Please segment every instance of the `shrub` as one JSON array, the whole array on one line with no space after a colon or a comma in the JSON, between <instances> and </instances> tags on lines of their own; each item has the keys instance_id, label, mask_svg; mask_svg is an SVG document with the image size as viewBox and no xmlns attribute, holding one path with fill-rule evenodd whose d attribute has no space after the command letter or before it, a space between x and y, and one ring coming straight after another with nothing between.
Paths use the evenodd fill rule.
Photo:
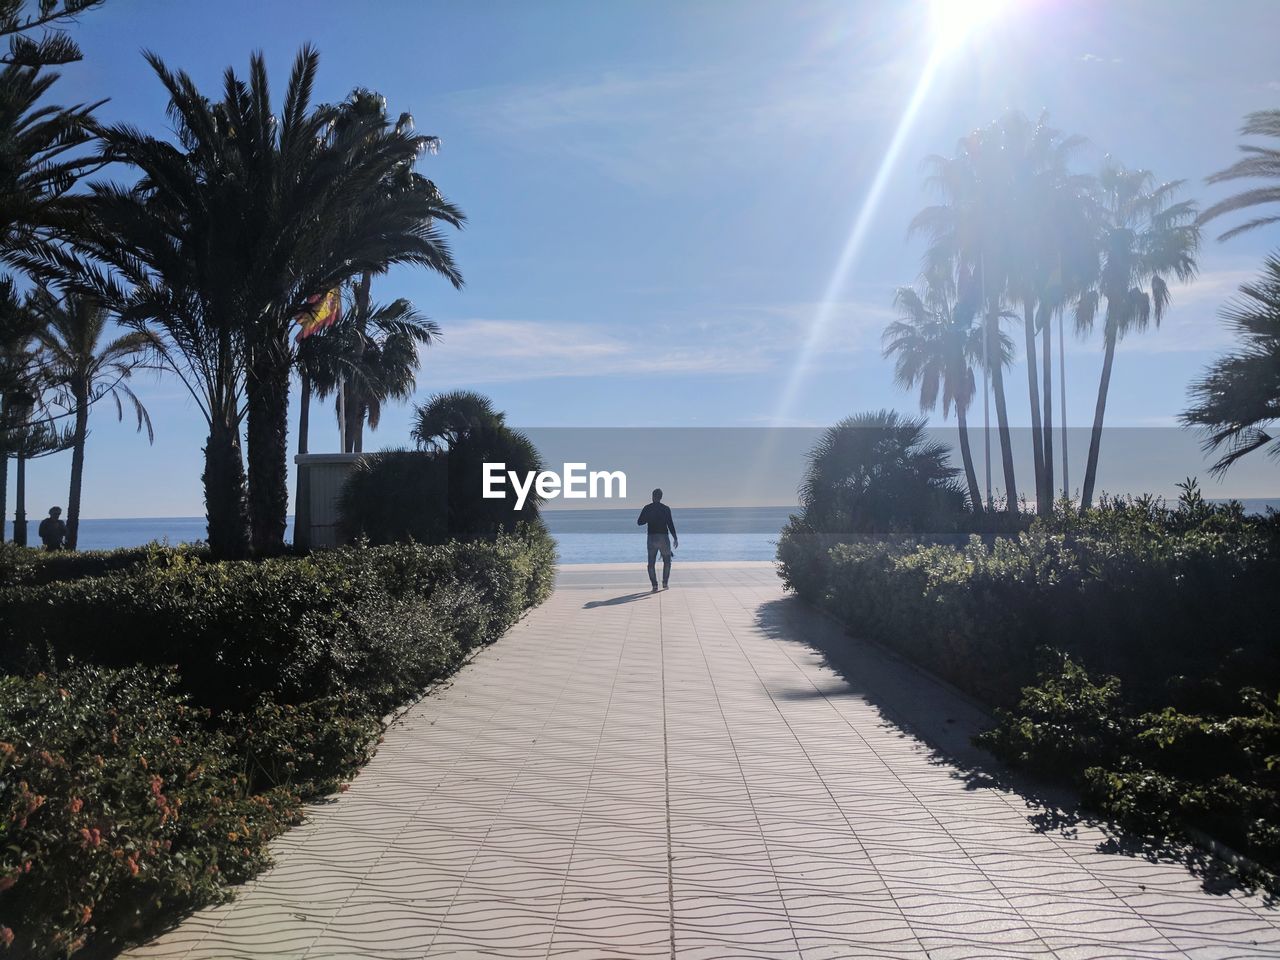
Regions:
<instances>
[{"instance_id":1,"label":"shrub","mask_svg":"<svg viewBox=\"0 0 1280 960\"><path fill-rule=\"evenodd\" d=\"M226 885L246 879L266 864L265 842L296 818L296 796L284 790L247 794L230 738L206 727L209 716L175 693L176 677L158 669L140 668L118 671L76 666L55 676L0 677L0 937L11 940L20 955L57 957L75 952L91 937L111 941L130 936L159 914L222 898Z\"/></svg>"},{"instance_id":2,"label":"shrub","mask_svg":"<svg viewBox=\"0 0 1280 960\"><path fill-rule=\"evenodd\" d=\"M1080 666L1064 656L1042 673L1036 685L1025 688L1016 708L999 711L997 727L977 737L977 742L1010 764L1043 772L1076 783L1088 804L1145 835L1184 838L1199 830L1227 843L1272 869L1280 868L1280 778L1275 770L1280 759L1280 703L1246 687L1229 707L1216 714L1188 714L1171 707L1138 714L1122 696L1120 681L1112 676L1094 682ZM1273 875L1259 878L1280 893L1280 884Z\"/></svg>"},{"instance_id":3,"label":"shrub","mask_svg":"<svg viewBox=\"0 0 1280 960\"><path fill-rule=\"evenodd\" d=\"M300 558L211 562L198 553L158 547L97 577L75 563L51 566L0 589L0 648L8 668L28 673L0 678L0 942L11 936L20 956L63 957L86 944L102 947L140 935L146 924L219 897L267 864L266 842L295 818L301 800L333 789L367 759L385 714L457 668L470 650L497 639L529 606L546 598L554 577L554 543L539 523L489 542L353 547ZM71 579L42 583L55 572Z\"/></svg>"},{"instance_id":4,"label":"shrub","mask_svg":"<svg viewBox=\"0 0 1280 960\"><path fill-rule=\"evenodd\" d=\"M530 604L544 599L555 571L550 537L538 526L494 542L379 548L359 546L298 557L251 561L204 562L178 551L158 552L156 561L105 576L0 589L0 659L12 669L48 670L71 658L107 666L176 665L184 690L199 703L218 709L249 709L264 693L283 703L301 703L344 692L366 698L372 709L387 709L451 668L474 646L495 640Z\"/></svg>"},{"instance_id":5,"label":"shrub","mask_svg":"<svg viewBox=\"0 0 1280 960\"><path fill-rule=\"evenodd\" d=\"M924 419L906 418L892 411L885 410L845 418L825 433L810 453L799 490L803 521L814 531L833 534L951 531L965 510L966 495L955 479L958 470L948 465L947 446L926 440Z\"/></svg>"},{"instance_id":6,"label":"shrub","mask_svg":"<svg viewBox=\"0 0 1280 960\"><path fill-rule=\"evenodd\" d=\"M1270 640L1280 603L1273 586L1280 571L1280 526L1274 518L1247 517L1236 507L1196 506L1193 500L1173 511L1151 501L1108 503L1080 516L1069 510L1034 520L1026 532L989 541L973 536L960 545L909 540L824 538L793 522L783 533L778 550L782 576L791 588L868 636L912 656L969 692L995 705L1009 705L1036 676L1037 647L1067 651L1088 669L1119 676L1138 703L1157 706L1177 690L1177 707L1192 708L1249 683L1280 691L1280 652Z\"/></svg>"},{"instance_id":7,"label":"shrub","mask_svg":"<svg viewBox=\"0 0 1280 960\"><path fill-rule=\"evenodd\" d=\"M483 466L486 462L503 463L506 470L536 473L542 469L541 457L526 436L499 424L466 433L454 439L447 449L385 451L364 457L348 477L339 498L339 525L347 541L365 538L378 545L402 542L437 544L452 540L491 539L500 533L513 534L522 523L537 522L539 498L531 491L521 510L516 510L516 495L507 483L504 498L483 498Z\"/></svg>"},{"instance_id":8,"label":"shrub","mask_svg":"<svg viewBox=\"0 0 1280 960\"><path fill-rule=\"evenodd\" d=\"M46 551L18 546L12 543L0 543L0 586L21 585L39 585L99 576L149 565L164 566L177 557L202 562L211 558L207 548L200 544L185 544L175 547L154 542L141 546L102 551Z\"/></svg>"}]
</instances>

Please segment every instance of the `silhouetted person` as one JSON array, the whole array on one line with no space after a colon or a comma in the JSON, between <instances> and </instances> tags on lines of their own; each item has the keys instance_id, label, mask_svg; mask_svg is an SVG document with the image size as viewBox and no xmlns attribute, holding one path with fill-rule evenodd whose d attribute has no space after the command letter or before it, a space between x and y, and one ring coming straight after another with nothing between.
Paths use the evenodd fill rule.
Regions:
<instances>
[{"instance_id":1,"label":"silhouetted person","mask_svg":"<svg viewBox=\"0 0 1280 960\"><path fill-rule=\"evenodd\" d=\"M660 552L663 558L663 571L662 586L664 590L668 587L673 549L678 548L678 538L670 509L662 503L663 491L655 488L652 493L652 502L643 508L637 521L637 525L648 525L647 536L648 573L654 593L658 590L658 584L655 566L656 556Z\"/></svg>"},{"instance_id":2,"label":"silhouetted person","mask_svg":"<svg viewBox=\"0 0 1280 960\"><path fill-rule=\"evenodd\" d=\"M50 509L48 517L41 521L38 527L38 534L41 539L46 551L54 551L63 548L66 535L66 524L60 517L62 508L54 506Z\"/></svg>"}]
</instances>

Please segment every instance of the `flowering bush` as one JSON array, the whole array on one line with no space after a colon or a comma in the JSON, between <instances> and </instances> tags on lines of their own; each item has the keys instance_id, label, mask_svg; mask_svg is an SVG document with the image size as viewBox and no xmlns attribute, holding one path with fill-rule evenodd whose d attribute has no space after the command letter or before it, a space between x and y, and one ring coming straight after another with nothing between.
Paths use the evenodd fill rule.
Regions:
<instances>
[{"instance_id":1,"label":"flowering bush","mask_svg":"<svg viewBox=\"0 0 1280 960\"><path fill-rule=\"evenodd\" d=\"M102 948L137 937L153 922L226 895L228 885L245 880L267 864L266 842L297 817L302 800L332 790L367 759L385 714L457 668L470 650L497 639L528 607L546 598L555 573L554 546L540 525L490 542L353 548L257 562L212 562L198 550L151 548L131 557L70 556L57 566L6 555L0 599L0 655L13 674L0 677L0 944L21 956L62 958L88 945Z\"/></svg>"},{"instance_id":2,"label":"flowering bush","mask_svg":"<svg viewBox=\"0 0 1280 960\"><path fill-rule=\"evenodd\" d=\"M175 693L176 677L159 669L136 667L125 671L76 666L55 676L0 677L0 940L11 942L20 955L55 956L74 953L91 937L116 939L130 935L159 913L221 898L227 884L244 880L266 865L265 842L294 820L298 810L297 794L281 787L251 794L231 737L209 728L209 716Z\"/></svg>"}]
</instances>

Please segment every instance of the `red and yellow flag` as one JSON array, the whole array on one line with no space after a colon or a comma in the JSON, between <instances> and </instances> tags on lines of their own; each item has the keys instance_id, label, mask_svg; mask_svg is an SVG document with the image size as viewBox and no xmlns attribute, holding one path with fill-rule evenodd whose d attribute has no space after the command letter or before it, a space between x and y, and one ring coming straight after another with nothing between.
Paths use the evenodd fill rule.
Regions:
<instances>
[{"instance_id":1,"label":"red and yellow flag","mask_svg":"<svg viewBox=\"0 0 1280 960\"><path fill-rule=\"evenodd\" d=\"M306 304L307 309L296 317L299 327L295 342L299 342L303 339L337 322L341 317L341 288L334 288L326 293L315 295L307 299Z\"/></svg>"}]
</instances>

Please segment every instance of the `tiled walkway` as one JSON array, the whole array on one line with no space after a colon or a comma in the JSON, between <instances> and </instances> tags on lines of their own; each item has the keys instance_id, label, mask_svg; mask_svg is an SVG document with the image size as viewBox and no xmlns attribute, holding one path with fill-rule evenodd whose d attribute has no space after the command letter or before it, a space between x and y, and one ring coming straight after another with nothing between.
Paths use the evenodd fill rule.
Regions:
<instances>
[{"instance_id":1,"label":"tiled walkway","mask_svg":"<svg viewBox=\"0 0 1280 960\"><path fill-rule=\"evenodd\" d=\"M983 717L964 701L899 663L840 637L839 630L783 595L770 566L677 566L674 590L657 596L632 593L645 583L640 568L566 568L554 597L388 731L385 744L349 790L276 843L277 866L243 889L232 904L203 911L131 956L157 958L371 957L788 958L1195 957L1280 956L1280 912L1239 893L1210 894L1182 865L1099 851L1108 837L1091 825L1054 822L1022 797L963 771L982 758L966 742ZM813 646L841 652L842 680ZM940 756L908 730L920 731L949 752Z\"/></svg>"}]
</instances>

